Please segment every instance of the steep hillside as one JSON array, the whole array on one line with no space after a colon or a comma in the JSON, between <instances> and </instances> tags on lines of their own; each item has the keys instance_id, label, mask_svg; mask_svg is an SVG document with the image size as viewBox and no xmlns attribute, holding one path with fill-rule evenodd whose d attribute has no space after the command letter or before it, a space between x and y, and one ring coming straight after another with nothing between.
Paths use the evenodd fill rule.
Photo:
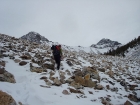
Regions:
<instances>
[{"instance_id":1,"label":"steep hillside","mask_svg":"<svg viewBox=\"0 0 140 105\"><path fill-rule=\"evenodd\" d=\"M133 60L132 58L115 57L111 56L94 54L95 53L88 53L85 51L80 51L75 48L70 47L62 45L63 53L63 59L61 62L61 68L59 73L55 68L55 63L52 57L50 47L52 43L44 43L40 44L36 43L31 43L30 41L18 39L10 36L1 34L0 37L1 52L0 55L0 92L2 99L0 99L0 103L5 102L11 103L15 105L67 105L75 104L78 105L94 105L92 104L99 105L117 105L122 104L127 105L131 104L135 105L139 105L140 99L140 66L139 64L140 60L138 59ZM4 101L4 94L9 94L5 95L11 100Z\"/></svg>"}]
</instances>

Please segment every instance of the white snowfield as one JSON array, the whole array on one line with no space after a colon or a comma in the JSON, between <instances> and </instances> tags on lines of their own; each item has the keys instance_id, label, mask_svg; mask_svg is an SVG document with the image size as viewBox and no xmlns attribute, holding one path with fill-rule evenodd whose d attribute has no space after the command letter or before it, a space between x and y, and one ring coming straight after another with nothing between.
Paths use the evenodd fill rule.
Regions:
<instances>
[{"instance_id":1,"label":"white snowfield","mask_svg":"<svg viewBox=\"0 0 140 105\"><path fill-rule=\"evenodd\" d=\"M116 81L104 72L99 72L100 80L101 80L99 84L105 87L101 90L96 89L87 87L80 89L84 94L74 93L70 93L69 89L67 88L74 88L67 83L63 84L60 86L55 86L53 85L49 87L42 87L39 85L45 86L47 86L46 85L45 81L40 79L41 77L46 76L48 79L50 75L49 73L53 70L47 68L47 72L38 73L30 71L30 66L31 60L23 60L28 62L27 64L23 66L19 66L19 64L14 62L14 60L10 59L9 58L9 57L0 58L0 62L2 60L6 62L5 70L13 74L16 81L16 83L0 82L0 90L7 93L13 97L17 104L17 105L21 105L18 103L20 102L24 105L103 105L101 101L102 96L103 97L107 97L108 96L110 100L108 101L113 105L123 105L127 100L133 104L134 105L140 105L140 102L136 102L129 100L129 98L123 96L127 96L130 94L136 93L137 97L140 98L140 80L138 80L132 81L128 79L130 77L129 76L125 74L130 74L131 76L138 77L140 76L140 65L139 61L136 61L132 59L117 57L110 57L112 56L105 57L101 55L99 55L93 50L94 49L81 47L82 48L76 47L72 47L62 46L62 50L63 48L65 53L67 51L76 54L76 61L80 61L81 65L77 65L75 64L72 66L68 66L67 61L68 57L65 57L61 63L61 67L60 71L64 72L68 69L71 73L73 72L78 68L82 69L82 68L90 66L91 67L93 66L90 62L94 61L95 66L105 67L106 65L107 67L110 62L112 63L112 68L111 68L114 73L116 73L116 71L115 67L118 66L124 68L128 65L129 65L128 69L124 73L120 71L117 73L121 76L113 76L117 79L123 79L130 84L134 85L138 85L134 91L126 91L122 85L118 82ZM109 83L111 89L117 87L119 91L115 92L107 89L106 87ZM40 48L36 48L32 51L35 51L39 53L42 52L47 52L39 47ZM63 90L66 90L71 94L67 95L62 94ZM20 55L25 52L18 52L20 53L14 57L20 59ZM6 52L6 54L13 54L14 52L10 50L9 52ZM58 76L59 78L59 74L57 70L54 76ZM50 50L50 46L53 45L49 43L49 48L46 50ZM72 76L66 75L65 75L67 79ZM39 65L35 64L32 66L40 67ZM30 54L33 58L34 54L30 52ZM110 85L109 81L113 83L114 83L114 85ZM72 58L73 58L72 54L68 55ZM89 92L91 92L94 94L89 94ZM2 47L5 44L1 44ZM93 57L89 57L91 56L95 56L95 58ZM48 57L45 59L49 59Z\"/></svg>"}]
</instances>

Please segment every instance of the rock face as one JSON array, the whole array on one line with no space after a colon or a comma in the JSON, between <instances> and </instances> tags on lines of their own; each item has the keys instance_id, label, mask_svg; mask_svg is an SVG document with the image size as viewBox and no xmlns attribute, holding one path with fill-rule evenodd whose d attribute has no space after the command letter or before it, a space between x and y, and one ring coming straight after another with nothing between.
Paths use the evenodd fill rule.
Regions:
<instances>
[{"instance_id":1,"label":"rock face","mask_svg":"<svg viewBox=\"0 0 140 105\"><path fill-rule=\"evenodd\" d=\"M0 105L17 105L15 101L11 96L4 92L0 91Z\"/></svg>"}]
</instances>

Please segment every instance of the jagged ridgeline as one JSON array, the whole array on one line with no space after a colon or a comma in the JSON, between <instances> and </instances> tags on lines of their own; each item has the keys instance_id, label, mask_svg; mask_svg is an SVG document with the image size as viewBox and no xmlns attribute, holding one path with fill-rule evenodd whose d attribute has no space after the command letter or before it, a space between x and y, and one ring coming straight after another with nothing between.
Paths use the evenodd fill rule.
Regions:
<instances>
[{"instance_id":1,"label":"jagged ridgeline","mask_svg":"<svg viewBox=\"0 0 140 105\"><path fill-rule=\"evenodd\" d=\"M61 65L59 75L55 68L55 63L52 56L52 52L50 48L51 46L50 42L44 43L32 43L32 41L20 39L6 35L0 34L0 79L0 105L2 105L1 103L6 103L13 105L17 105L16 102L22 105L40 105L45 105L49 103L52 104L52 103L62 105L65 103L71 103L68 101L71 100L78 103L85 102L85 105L94 105L92 104L99 105L112 105L116 104L123 105L138 105L140 101L140 63L139 65L140 59L136 59L125 57L120 57L116 56L116 57L108 55L103 55L87 52L83 50L86 50L82 47L83 51L79 50L73 49L67 46L62 45L63 51L63 60L61 61ZM67 96L69 100L66 100ZM54 99L60 99L56 101ZM36 102L35 104L32 102ZM128 51L131 52L131 50Z\"/></svg>"},{"instance_id":2,"label":"jagged ridgeline","mask_svg":"<svg viewBox=\"0 0 140 105\"><path fill-rule=\"evenodd\" d=\"M139 55L140 57L140 36L137 37L139 38L136 38L126 44L119 47L116 48L118 49L111 49L107 52L103 54L108 55L110 55L117 56L115 55L120 56L124 56L122 57L127 56L128 56L130 51L133 49L133 53L130 55L133 55L133 57L137 57L140 58Z\"/></svg>"}]
</instances>

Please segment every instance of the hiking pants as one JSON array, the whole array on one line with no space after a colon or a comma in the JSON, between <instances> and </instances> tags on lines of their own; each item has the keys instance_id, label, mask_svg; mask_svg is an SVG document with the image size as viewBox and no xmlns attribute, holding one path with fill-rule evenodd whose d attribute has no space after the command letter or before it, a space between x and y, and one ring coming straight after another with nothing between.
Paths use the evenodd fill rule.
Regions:
<instances>
[{"instance_id":1,"label":"hiking pants","mask_svg":"<svg viewBox=\"0 0 140 105\"><path fill-rule=\"evenodd\" d=\"M57 70L61 69L60 68L60 62L61 56L59 55L55 55L54 58L57 65Z\"/></svg>"}]
</instances>

